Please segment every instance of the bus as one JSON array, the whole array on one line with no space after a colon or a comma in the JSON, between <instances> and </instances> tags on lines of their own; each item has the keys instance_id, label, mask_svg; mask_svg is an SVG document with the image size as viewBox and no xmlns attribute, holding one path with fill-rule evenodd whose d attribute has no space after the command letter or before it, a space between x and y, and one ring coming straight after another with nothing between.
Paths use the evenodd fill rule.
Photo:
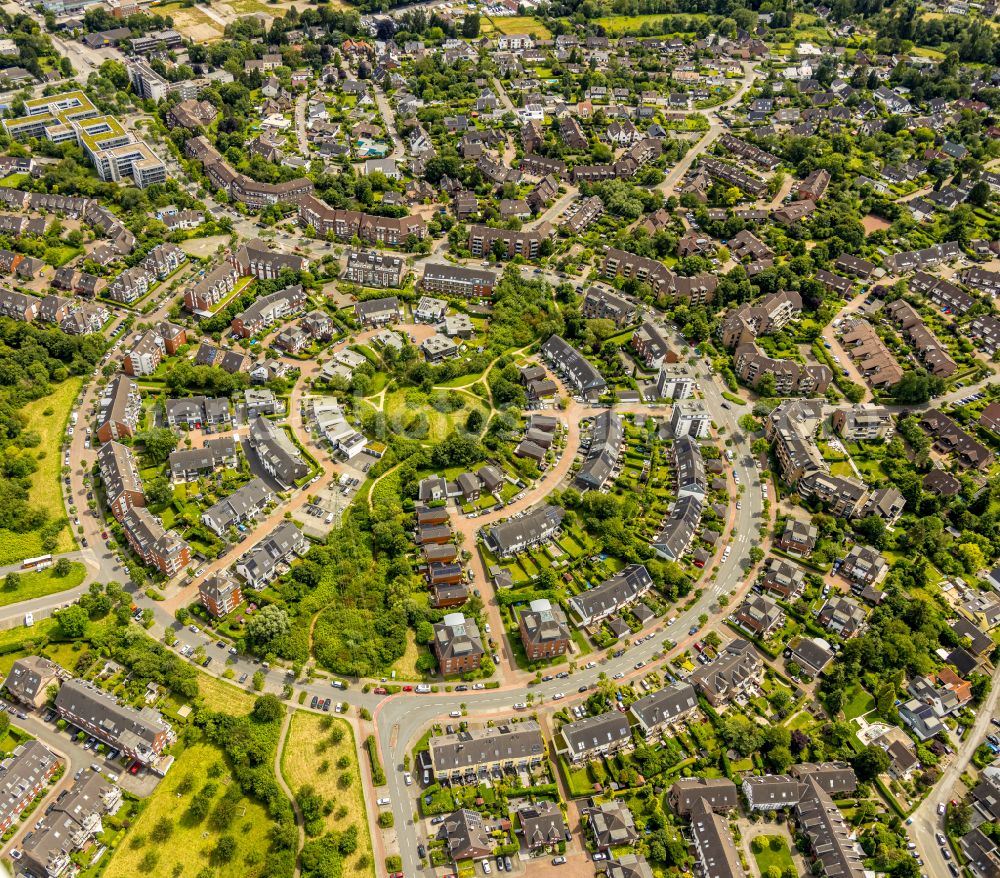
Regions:
<instances>
[{"instance_id":1,"label":"bus","mask_svg":"<svg viewBox=\"0 0 1000 878\"><path fill-rule=\"evenodd\" d=\"M22 563L22 569L29 570L40 570L46 568L52 564L53 559L51 554L47 554L39 557L25 559Z\"/></svg>"}]
</instances>

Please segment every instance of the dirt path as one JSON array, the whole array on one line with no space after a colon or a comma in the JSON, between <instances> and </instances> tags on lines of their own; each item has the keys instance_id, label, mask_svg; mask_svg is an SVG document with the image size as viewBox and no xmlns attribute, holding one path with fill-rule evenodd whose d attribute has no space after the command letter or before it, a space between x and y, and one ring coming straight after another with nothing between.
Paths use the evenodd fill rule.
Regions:
<instances>
[{"instance_id":1,"label":"dirt path","mask_svg":"<svg viewBox=\"0 0 1000 878\"><path fill-rule=\"evenodd\" d=\"M304 819L301 810L293 793L284 778L281 765L283 753L289 730L292 716L293 708L287 707L281 728L273 766L278 783L291 802L294 813L298 836L294 878L299 878L301 872L300 855L305 843Z\"/></svg>"}]
</instances>

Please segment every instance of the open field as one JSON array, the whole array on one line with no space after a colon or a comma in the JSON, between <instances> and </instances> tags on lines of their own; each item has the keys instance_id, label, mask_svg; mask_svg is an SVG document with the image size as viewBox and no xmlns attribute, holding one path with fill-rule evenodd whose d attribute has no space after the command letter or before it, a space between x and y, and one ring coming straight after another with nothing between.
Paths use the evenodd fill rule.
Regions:
<instances>
[{"instance_id":1,"label":"open field","mask_svg":"<svg viewBox=\"0 0 1000 878\"><path fill-rule=\"evenodd\" d=\"M605 16L594 20L610 34L629 33L637 32L645 25L654 25L658 24L666 19L669 28L672 16L668 14L646 14L642 15L621 15ZM684 14L684 17L693 20L701 20L707 16L700 14Z\"/></svg>"},{"instance_id":2,"label":"open field","mask_svg":"<svg viewBox=\"0 0 1000 878\"><path fill-rule=\"evenodd\" d=\"M509 16L483 20L484 30L509 35L533 34L537 39L551 39L551 33L543 23L531 16Z\"/></svg>"},{"instance_id":3,"label":"open field","mask_svg":"<svg viewBox=\"0 0 1000 878\"><path fill-rule=\"evenodd\" d=\"M28 572L20 574L20 584L15 590L0 589L0 606L16 603L41 597L74 588L82 583L86 572L85 564L73 561L71 570L68 575L61 577L56 576L53 567L38 572Z\"/></svg>"},{"instance_id":4,"label":"open field","mask_svg":"<svg viewBox=\"0 0 1000 878\"><path fill-rule=\"evenodd\" d=\"M415 639L415 632L411 629L406 630L406 648L404 654L391 666L398 679L421 679L423 675L417 670L416 665L420 652Z\"/></svg>"},{"instance_id":5,"label":"open field","mask_svg":"<svg viewBox=\"0 0 1000 878\"><path fill-rule=\"evenodd\" d=\"M352 824L356 826L358 833L357 852L344 862L343 876L375 876L374 861L353 731L349 723L332 715L323 716L302 711L294 711L282 756L282 773L291 790L296 794L303 786L311 785L320 797L333 803L333 809L323 820L323 831L342 831ZM344 787L341 783L342 776L351 781ZM340 736L339 743L334 743L334 736ZM339 763L347 767L342 769L337 767Z\"/></svg>"},{"instance_id":6,"label":"open field","mask_svg":"<svg viewBox=\"0 0 1000 878\"><path fill-rule=\"evenodd\" d=\"M204 673L198 673L198 684L201 697L214 710L220 711L233 715L242 715L247 714L252 710L255 699L255 695L236 686L234 682L230 683Z\"/></svg>"},{"instance_id":7,"label":"open field","mask_svg":"<svg viewBox=\"0 0 1000 878\"><path fill-rule=\"evenodd\" d=\"M208 743L198 743L183 749L167 776L146 802L144 809L121 845L111 854L112 858L105 873L105 878L133 878L138 875L176 875L180 878L194 878L208 862L215 864L212 874L218 878L257 878L264 873L264 851L268 849L268 831L273 824L262 805L243 797L235 808L236 817L225 833L212 828L212 819L194 821L187 814L191 801L209 782L209 769L225 760L223 753ZM226 863L216 863L211 853L224 833L236 841L236 854ZM168 821L173 827L168 843L160 845L147 841L152 828L162 821ZM232 782L226 767L211 783L216 787L209 812L223 796ZM157 864L150 870L147 856L151 850L158 855ZM140 847L133 846L139 838L145 841Z\"/></svg>"},{"instance_id":8,"label":"open field","mask_svg":"<svg viewBox=\"0 0 1000 878\"><path fill-rule=\"evenodd\" d=\"M174 26L178 32L196 42L208 42L220 39L223 35L223 27L204 12L194 7L184 7L178 3L155 7L155 12L162 15L169 15L173 20Z\"/></svg>"},{"instance_id":9,"label":"open field","mask_svg":"<svg viewBox=\"0 0 1000 878\"><path fill-rule=\"evenodd\" d=\"M82 377L73 377L53 386L53 393L24 406L23 411L31 430L38 433L41 440L34 450L38 467L31 477L30 499L31 505L46 510L52 521L66 516L60 481L61 461L61 447L70 413L83 382ZM0 566L46 553L39 532L15 533L0 529ZM60 531L54 553L69 552L77 547L69 526Z\"/></svg>"},{"instance_id":10,"label":"open field","mask_svg":"<svg viewBox=\"0 0 1000 878\"><path fill-rule=\"evenodd\" d=\"M453 428L464 424L469 412L473 408L480 408L486 416L486 409L469 394L463 394L466 401L462 409L446 413L437 411L424 399L423 404L415 403L413 390L406 391L400 390L385 395L384 412L390 418L390 430L403 430L405 434L422 441L441 442ZM423 423L426 418L426 431Z\"/></svg>"}]
</instances>

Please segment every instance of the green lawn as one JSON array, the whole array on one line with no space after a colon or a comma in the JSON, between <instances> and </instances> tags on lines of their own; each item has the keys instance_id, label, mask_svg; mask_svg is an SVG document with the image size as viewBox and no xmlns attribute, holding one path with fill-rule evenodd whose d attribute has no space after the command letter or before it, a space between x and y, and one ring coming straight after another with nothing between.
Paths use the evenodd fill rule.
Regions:
<instances>
[{"instance_id":1,"label":"green lawn","mask_svg":"<svg viewBox=\"0 0 1000 878\"><path fill-rule=\"evenodd\" d=\"M29 403L22 408L30 430L38 433L41 441L33 450L38 467L31 477L30 502L33 507L43 509L51 521L66 517L60 480L61 466L61 447L70 413L83 381L82 377L74 377L53 386L51 394ZM0 565L10 564L28 558L44 554L48 551L43 548L41 531L14 533L0 529ZM60 532L53 553L69 552L77 546L69 527L64 527Z\"/></svg>"},{"instance_id":2,"label":"green lawn","mask_svg":"<svg viewBox=\"0 0 1000 878\"><path fill-rule=\"evenodd\" d=\"M73 562L71 571L65 577L59 577L55 575L53 566L42 571L20 574L20 580L17 588L13 590L0 589L0 606L11 604L40 597L74 588L82 583L86 572L85 564L78 562Z\"/></svg>"},{"instance_id":3,"label":"green lawn","mask_svg":"<svg viewBox=\"0 0 1000 878\"><path fill-rule=\"evenodd\" d=\"M539 39L551 39L551 33L541 21L531 16L504 16L487 20L492 23L492 30L507 35L515 35L532 34Z\"/></svg>"},{"instance_id":4,"label":"green lawn","mask_svg":"<svg viewBox=\"0 0 1000 878\"><path fill-rule=\"evenodd\" d=\"M25 173L14 173L0 180L0 186L12 188L20 188L30 179L30 175Z\"/></svg>"},{"instance_id":5,"label":"green lawn","mask_svg":"<svg viewBox=\"0 0 1000 878\"><path fill-rule=\"evenodd\" d=\"M794 870L794 864L786 840L781 836L759 836L760 840L765 843L764 849L760 851L752 850L753 855L761 875L766 875L768 870L772 866L777 866L783 874L790 874L785 870Z\"/></svg>"},{"instance_id":6,"label":"green lawn","mask_svg":"<svg viewBox=\"0 0 1000 878\"><path fill-rule=\"evenodd\" d=\"M627 33L638 31L645 25L656 24L666 19L669 28L673 16L669 14L647 14L643 15L621 15L605 16L594 20L610 34ZM707 17L703 14L685 14L684 17L694 20L703 20Z\"/></svg>"},{"instance_id":7,"label":"green lawn","mask_svg":"<svg viewBox=\"0 0 1000 878\"><path fill-rule=\"evenodd\" d=\"M873 697L864 689L859 685L854 685L845 695L843 710L845 717L848 721L852 720L874 709L875 706Z\"/></svg>"}]
</instances>

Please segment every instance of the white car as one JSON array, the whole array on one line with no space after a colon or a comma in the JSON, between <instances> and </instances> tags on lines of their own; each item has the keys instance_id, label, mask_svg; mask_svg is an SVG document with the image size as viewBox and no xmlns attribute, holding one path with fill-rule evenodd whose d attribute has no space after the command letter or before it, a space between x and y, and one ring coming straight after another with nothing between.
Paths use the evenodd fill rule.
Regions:
<instances>
[{"instance_id":1,"label":"white car","mask_svg":"<svg viewBox=\"0 0 1000 878\"><path fill-rule=\"evenodd\" d=\"M491 867L488 860L484 859L482 862L483 873L489 875L487 874L491 874Z\"/></svg>"},{"instance_id":2,"label":"white car","mask_svg":"<svg viewBox=\"0 0 1000 878\"><path fill-rule=\"evenodd\" d=\"M946 804L943 802L939 802L937 807L937 811L938 815L944 815L946 811Z\"/></svg>"},{"instance_id":3,"label":"white car","mask_svg":"<svg viewBox=\"0 0 1000 878\"><path fill-rule=\"evenodd\" d=\"M565 693L561 692L560 692L558 693L557 693L552 696L552 700L554 701L563 699L565 697Z\"/></svg>"},{"instance_id":4,"label":"white car","mask_svg":"<svg viewBox=\"0 0 1000 878\"><path fill-rule=\"evenodd\" d=\"M517 702L512 705L514 710L525 710L528 706L522 702Z\"/></svg>"},{"instance_id":5,"label":"white car","mask_svg":"<svg viewBox=\"0 0 1000 878\"><path fill-rule=\"evenodd\" d=\"M404 782L406 786L411 786L413 781L412 776L410 772L404 772Z\"/></svg>"},{"instance_id":6,"label":"white car","mask_svg":"<svg viewBox=\"0 0 1000 878\"><path fill-rule=\"evenodd\" d=\"M391 804L391 799L388 797L384 797L377 799L377 806L387 806Z\"/></svg>"},{"instance_id":7,"label":"white car","mask_svg":"<svg viewBox=\"0 0 1000 878\"><path fill-rule=\"evenodd\" d=\"M615 679L621 679L625 676L623 672L618 672L612 677Z\"/></svg>"}]
</instances>

